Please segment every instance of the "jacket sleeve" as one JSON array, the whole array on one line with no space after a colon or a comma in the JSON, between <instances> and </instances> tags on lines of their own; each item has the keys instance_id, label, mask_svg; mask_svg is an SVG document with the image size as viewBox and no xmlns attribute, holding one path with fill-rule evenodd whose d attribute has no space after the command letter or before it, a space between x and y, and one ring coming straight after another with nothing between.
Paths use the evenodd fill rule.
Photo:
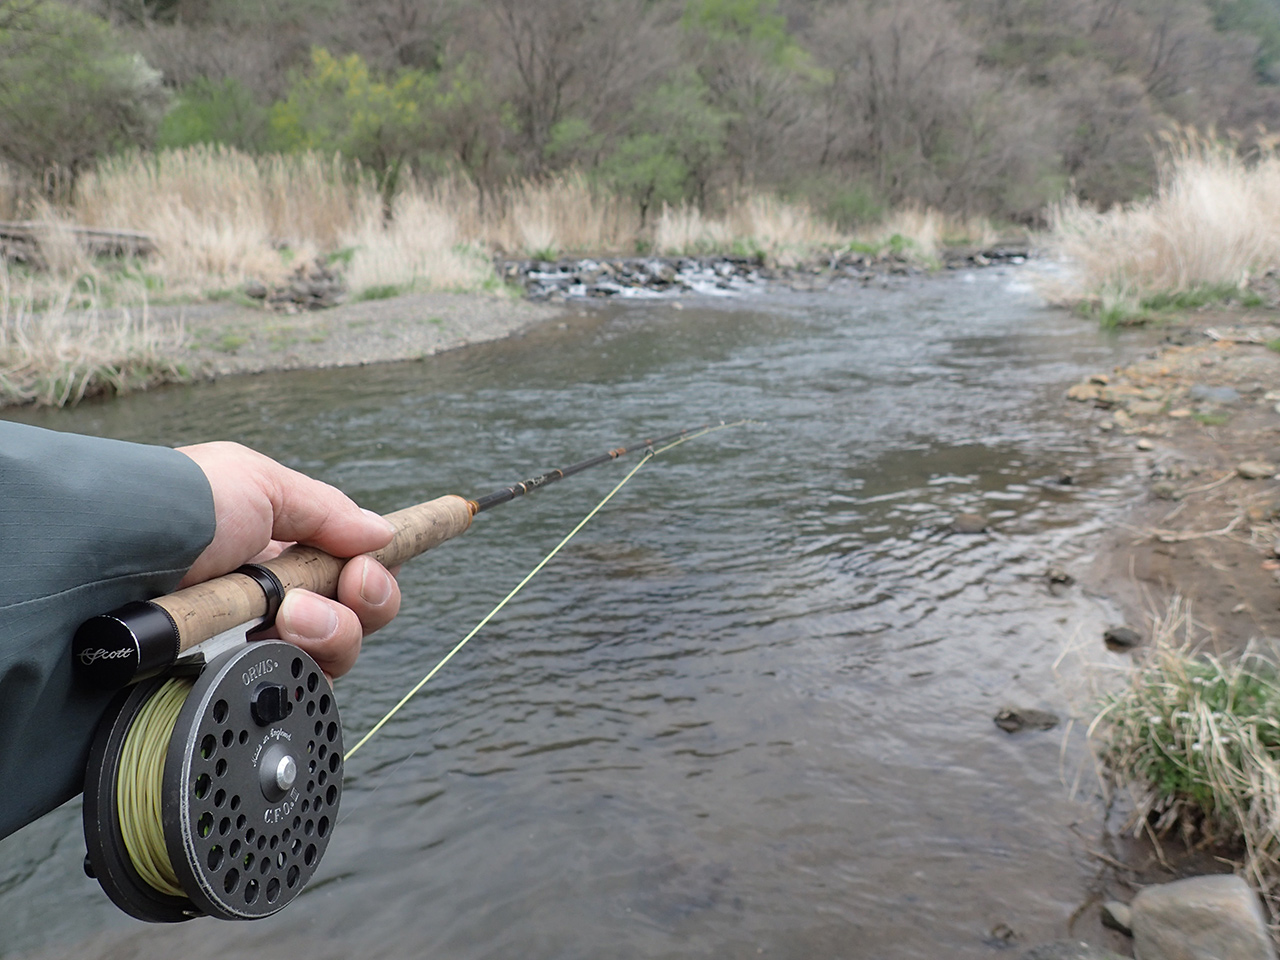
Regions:
<instances>
[{"instance_id":1,"label":"jacket sleeve","mask_svg":"<svg viewBox=\"0 0 1280 960\"><path fill-rule=\"evenodd\" d=\"M202 471L192 460L171 449L61 433L0 421L0 785L0 838L7 835L81 792L92 733L112 694L85 692L72 681L70 641L79 622L129 601L147 599L170 591L212 538L215 525L212 494Z\"/></svg>"}]
</instances>

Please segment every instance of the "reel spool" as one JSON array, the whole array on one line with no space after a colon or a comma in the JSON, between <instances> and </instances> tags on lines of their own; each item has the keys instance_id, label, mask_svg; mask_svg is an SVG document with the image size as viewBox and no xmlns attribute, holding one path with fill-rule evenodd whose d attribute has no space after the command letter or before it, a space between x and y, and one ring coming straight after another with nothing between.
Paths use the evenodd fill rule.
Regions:
<instances>
[{"instance_id":1,"label":"reel spool","mask_svg":"<svg viewBox=\"0 0 1280 960\"><path fill-rule=\"evenodd\" d=\"M279 640L251 642L214 658L196 677L184 701L176 684L187 682L180 673L153 678L121 691L99 727L90 754L84 801L86 868L116 905L136 918L151 922L178 922L202 915L238 920L263 918L279 911L299 894L319 865L336 821L343 776L342 730L331 684L317 663L301 649ZM139 792L145 804L141 810L122 801L121 790ZM152 861L171 879L158 879Z\"/></svg>"}]
</instances>

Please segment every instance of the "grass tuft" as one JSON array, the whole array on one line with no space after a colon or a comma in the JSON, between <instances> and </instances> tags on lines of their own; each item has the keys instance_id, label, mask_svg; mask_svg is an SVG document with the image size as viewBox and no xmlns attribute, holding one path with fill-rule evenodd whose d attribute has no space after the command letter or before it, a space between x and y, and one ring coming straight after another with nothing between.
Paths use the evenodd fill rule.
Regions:
<instances>
[{"instance_id":1,"label":"grass tuft","mask_svg":"<svg viewBox=\"0 0 1280 960\"><path fill-rule=\"evenodd\" d=\"M1186 841L1219 843L1242 848L1244 873L1267 900L1275 918L1280 884L1280 666L1275 659L1252 647L1230 660L1198 652L1191 640L1191 619L1187 605L1176 602L1156 628L1154 641L1121 689L1104 697L1089 732L1096 754L1115 787L1127 788L1135 803L1131 826L1161 839L1177 829Z\"/></svg>"}]
</instances>

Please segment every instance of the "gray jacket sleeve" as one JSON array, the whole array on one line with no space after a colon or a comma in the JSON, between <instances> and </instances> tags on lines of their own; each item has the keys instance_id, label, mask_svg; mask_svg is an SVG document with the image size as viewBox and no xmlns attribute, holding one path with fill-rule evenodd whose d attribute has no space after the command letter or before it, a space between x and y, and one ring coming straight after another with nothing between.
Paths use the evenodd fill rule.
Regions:
<instances>
[{"instance_id":1,"label":"gray jacket sleeve","mask_svg":"<svg viewBox=\"0 0 1280 960\"><path fill-rule=\"evenodd\" d=\"M0 420L0 838L7 835L82 791L87 753L95 727L112 694L87 693L72 681L69 644L79 622L129 601L146 599L171 591L215 533L212 494L202 471L192 460L171 449L58 433Z\"/></svg>"}]
</instances>

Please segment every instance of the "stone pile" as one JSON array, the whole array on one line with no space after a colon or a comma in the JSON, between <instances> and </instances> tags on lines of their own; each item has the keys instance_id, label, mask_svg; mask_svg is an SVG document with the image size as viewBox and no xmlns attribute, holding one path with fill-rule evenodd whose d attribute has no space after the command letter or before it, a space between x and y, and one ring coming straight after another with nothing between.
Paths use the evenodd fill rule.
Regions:
<instances>
[{"instance_id":1,"label":"stone pile","mask_svg":"<svg viewBox=\"0 0 1280 960\"><path fill-rule=\"evenodd\" d=\"M599 258L553 260L499 260L495 266L503 280L522 288L530 300L578 298L657 298L684 295L724 296L763 290L773 283L797 289L816 289L836 279L853 279L865 283L884 275L917 275L925 271L906 257L892 253L870 254L852 251L839 251L790 267L770 267L762 257L735 256ZM951 250L944 255L944 265L950 270L1026 261L1028 252L1025 248L1001 247L979 250Z\"/></svg>"},{"instance_id":2,"label":"stone pile","mask_svg":"<svg viewBox=\"0 0 1280 960\"><path fill-rule=\"evenodd\" d=\"M672 294L726 295L762 288L765 281L759 261L737 257L693 258L653 258L559 260L555 262L531 260L501 262L497 267L504 280L521 286L530 300L560 298L652 298Z\"/></svg>"},{"instance_id":3,"label":"stone pile","mask_svg":"<svg viewBox=\"0 0 1280 960\"><path fill-rule=\"evenodd\" d=\"M251 298L263 301L266 306L283 312L294 313L304 310L317 310L339 305L345 298L348 289L342 276L321 261L299 264L288 282L271 288L259 281L251 281L244 286L244 293Z\"/></svg>"}]
</instances>

